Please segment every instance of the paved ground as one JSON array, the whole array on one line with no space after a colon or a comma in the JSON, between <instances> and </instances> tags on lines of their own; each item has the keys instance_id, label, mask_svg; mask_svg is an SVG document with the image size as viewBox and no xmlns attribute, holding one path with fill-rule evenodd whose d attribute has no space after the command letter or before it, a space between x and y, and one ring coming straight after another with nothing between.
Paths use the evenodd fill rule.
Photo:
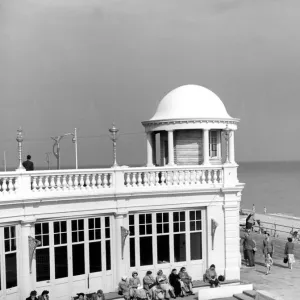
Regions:
<instances>
[{"instance_id":1,"label":"paved ground","mask_svg":"<svg viewBox=\"0 0 300 300\"><path fill-rule=\"evenodd\" d=\"M255 256L256 266L255 268L246 267L243 262L241 270L241 280L247 282L253 283L256 290L266 290L287 300L293 300L300 299L300 244L295 244L295 254L296 262L293 267L293 270L288 269L286 264L283 263L285 240L279 239L274 239L275 247L274 264L269 275L265 275L266 271L266 267L264 265L264 259L262 251L262 241L264 236L259 234L253 233L253 236L257 243L258 250Z\"/></svg>"}]
</instances>

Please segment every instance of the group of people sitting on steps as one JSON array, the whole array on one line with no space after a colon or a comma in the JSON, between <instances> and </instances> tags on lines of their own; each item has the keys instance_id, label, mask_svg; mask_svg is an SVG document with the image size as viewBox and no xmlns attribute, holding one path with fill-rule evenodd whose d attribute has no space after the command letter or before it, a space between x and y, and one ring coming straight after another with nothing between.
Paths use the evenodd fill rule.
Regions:
<instances>
[{"instance_id":1,"label":"group of people sitting on steps","mask_svg":"<svg viewBox=\"0 0 300 300\"><path fill-rule=\"evenodd\" d=\"M176 299L176 297L183 297L189 295L194 295L193 290L192 282L192 278L187 272L185 267L181 267L179 274L174 268L168 278L163 272L162 270L158 270L156 278L152 275L152 271L147 271L145 276L141 282L137 272L135 270L132 274L132 278L128 279L127 276L123 276L119 284L119 295L123 295L124 299L127 300L135 299L139 300L143 299L152 300L168 299L172 298Z\"/></svg>"}]
</instances>

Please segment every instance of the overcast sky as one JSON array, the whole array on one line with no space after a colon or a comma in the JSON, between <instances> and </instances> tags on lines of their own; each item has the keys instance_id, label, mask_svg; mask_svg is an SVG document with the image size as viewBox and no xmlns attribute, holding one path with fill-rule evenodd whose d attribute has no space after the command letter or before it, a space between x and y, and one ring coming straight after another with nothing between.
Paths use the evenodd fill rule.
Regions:
<instances>
[{"instance_id":1,"label":"overcast sky","mask_svg":"<svg viewBox=\"0 0 300 300\"><path fill-rule=\"evenodd\" d=\"M118 157L121 164L135 164L144 163L146 159L146 146L141 121L151 118L159 101L172 89L185 84L200 84L210 89L222 99L230 115L242 119L236 137L236 155L238 161L283 160L298 160L300 156L299 122L300 66L300 0L293 0L65 0L0 0L0 156L6 149L8 164L15 167L17 156L16 130L21 125L24 129L24 155L31 153L36 165L45 166L45 152L53 150L50 137L68 132L77 126L79 135L79 162L80 166L105 165L111 163L111 143L107 135L108 129L114 120L122 133L137 133L119 136ZM69 137L61 142L63 166L74 165L73 145Z\"/></svg>"}]
</instances>

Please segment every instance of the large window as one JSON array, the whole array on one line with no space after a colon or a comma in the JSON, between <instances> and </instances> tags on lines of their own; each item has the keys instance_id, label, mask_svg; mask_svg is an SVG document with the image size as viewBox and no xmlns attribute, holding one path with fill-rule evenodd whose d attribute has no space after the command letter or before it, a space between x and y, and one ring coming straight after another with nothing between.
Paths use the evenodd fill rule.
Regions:
<instances>
[{"instance_id":1,"label":"large window","mask_svg":"<svg viewBox=\"0 0 300 300\"><path fill-rule=\"evenodd\" d=\"M89 255L90 269L90 273L103 271L102 270L101 249L101 218L99 217L97 218L91 218L88 220L89 232Z\"/></svg>"},{"instance_id":2,"label":"large window","mask_svg":"<svg viewBox=\"0 0 300 300\"><path fill-rule=\"evenodd\" d=\"M14 226L10 226L8 227L4 227L4 244L5 252L6 280L6 288L8 289L17 286L17 255L16 234L16 227Z\"/></svg>"},{"instance_id":3,"label":"large window","mask_svg":"<svg viewBox=\"0 0 300 300\"><path fill-rule=\"evenodd\" d=\"M217 157L218 155L218 150L217 152L218 144L218 132L215 130L211 130L210 133L210 157Z\"/></svg>"},{"instance_id":4,"label":"large window","mask_svg":"<svg viewBox=\"0 0 300 300\"><path fill-rule=\"evenodd\" d=\"M110 217L105 217L105 238L106 256L106 270L111 270L111 240Z\"/></svg>"},{"instance_id":5,"label":"large window","mask_svg":"<svg viewBox=\"0 0 300 300\"><path fill-rule=\"evenodd\" d=\"M68 261L67 240L67 222L65 221L57 221L53 223L54 235L54 249L55 271L55 278L57 279L61 278L68 277Z\"/></svg>"},{"instance_id":6,"label":"large window","mask_svg":"<svg viewBox=\"0 0 300 300\"><path fill-rule=\"evenodd\" d=\"M140 264L141 266L148 265L152 265L153 263L153 254L152 233L152 214L140 214L139 217L139 231L140 239L139 237L140 247Z\"/></svg>"},{"instance_id":7,"label":"large window","mask_svg":"<svg viewBox=\"0 0 300 300\"><path fill-rule=\"evenodd\" d=\"M186 261L186 230L185 211L180 211L182 212L173 212L173 222L174 242L174 261L177 262Z\"/></svg>"},{"instance_id":8,"label":"large window","mask_svg":"<svg viewBox=\"0 0 300 300\"><path fill-rule=\"evenodd\" d=\"M157 213L156 216L157 241L157 258L158 264L169 263L170 261L170 253L169 232L169 213Z\"/></svg>"},{"instance_id":9,"label":"large window","mask_svg":"<svg viewBox=\"0 0 300 300\"><path fill-rule=\"evenodd\" d=\"M73 272L73 276L81 275L85 273L85 265L84 244L84 221L83 219L79 219L77 220L72 220L71 222L72 238L72 248Z\"/></svg>"},{"instance_id":10,"label":"large window","mask_svg":"<svg viewBox=\"0 0 300 300\"><path fill-rule=\"evenodd\" d=\"M136 265L135 256L136 258L135 240L135 224L134 215L129 215L129 235L130 257L130 267L134 267Z\"/></svg>"},{"instance_id":11,"label":"large window","mask_svg":"<svg viewBox=\"0 0 300 300\"><path fill-rule=\"evenodd\" d=\"M198 260L202 259L202 223L201 212L202 211L199 210L195 211L191 211L189 212L190 220L190 241L191 245L190 247L191 251L190 256L191 254L191 260Z\"/></svg>"},{"instance_id":12,"label":"large window","mask_svg":"<svg viewBox=\"0 0 300 300\"><path fill-rule=\"evenodd\" d=\"M41 245L38 246L36 250L36 279L37 281L41 281L50 280L50 268L49 235L49 224L47 223L38 223L36 224L35 225L35 238L41 242Z\"/></svg>"}]
</instances>

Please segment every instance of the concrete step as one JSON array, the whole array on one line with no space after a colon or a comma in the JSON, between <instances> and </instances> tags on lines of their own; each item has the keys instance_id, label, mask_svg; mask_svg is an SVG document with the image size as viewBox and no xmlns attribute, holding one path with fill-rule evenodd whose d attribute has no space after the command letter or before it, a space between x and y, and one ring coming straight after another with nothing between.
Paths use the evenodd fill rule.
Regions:
<instances>
[{"instance_id":1,"label":"concrete step","mask_svg":"<svg viewBox=\"0 0 300 300\"><path fill-rule=\"evenodd\" d=\"M244 294L248 296L253 298L254 300L256 296L256 294L257 294L255 290L246 290L248 291L243 291Z\"/></svg>"},{"instance_id":2,"label":"concrete step","mask_svg":"<svg viewBox=\"0 0 300 300\"><path fill-rule=\"evenodd\" d=\"M232 296L236 299L241 300L253 300L253 298L243 293L239 293L241 294L235 294Z\"/></svg>"},{"instance_id":3,"label":"concrete step","mask_svg":"<svg viewBox=\"0 0 300 300\"><path fill-rule=\"evenodd\" d=\"M225 297L227 298L223 298L211 299L214 300L236 300L236 298L232 297Z\"/></svg>"}]
</instances>

